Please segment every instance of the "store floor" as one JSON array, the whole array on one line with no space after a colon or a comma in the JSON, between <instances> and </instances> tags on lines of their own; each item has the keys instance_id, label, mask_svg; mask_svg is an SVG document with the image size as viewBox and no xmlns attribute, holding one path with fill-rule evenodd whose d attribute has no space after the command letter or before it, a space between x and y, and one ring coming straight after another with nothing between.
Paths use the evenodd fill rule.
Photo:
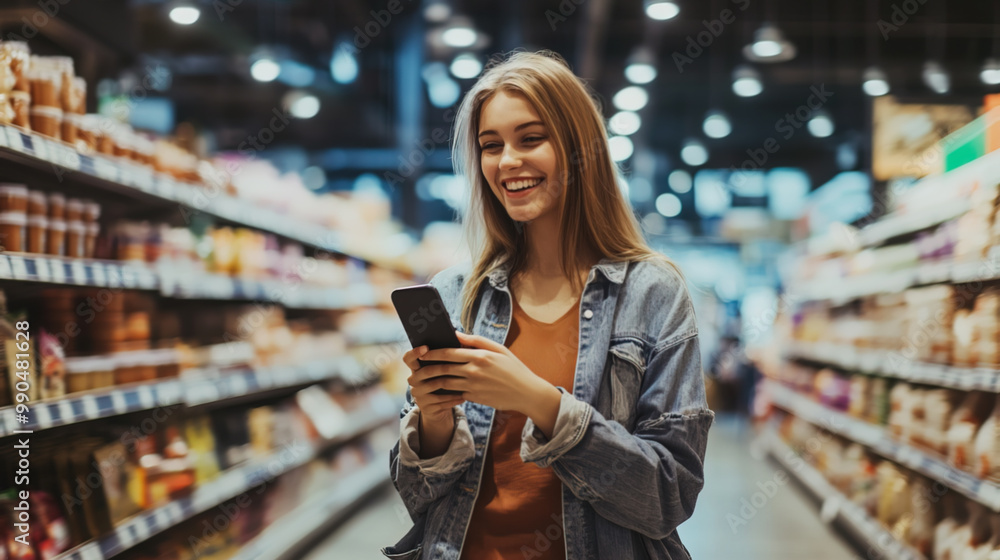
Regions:
<instances>
[{"instance_id":1,"label":"store floor","mask_svg":"<svg viewBox=\"0 0 1000 560\"><path fill-rule=\"evenodd\" d=\"M680 533L694 560L738 559L745 560L844 560L856 557L851 548L819 520L816 507L802 494L803 490L792 483L769 486L781 468L757 453L752 453L748 443L752 432L742 420L720 415L711 432L706 465L706 485L700 497L694 517L680 527ZM402 503L391 486L372 496L368 505L355 514L306 556L306 560L377 560L383 558L377 550L395 537L401 535L411 526ZM749 503L753 495L761 490L759 484L777 491L756 513L744 507L743 498Z\"/></svg>"}]
</instances>

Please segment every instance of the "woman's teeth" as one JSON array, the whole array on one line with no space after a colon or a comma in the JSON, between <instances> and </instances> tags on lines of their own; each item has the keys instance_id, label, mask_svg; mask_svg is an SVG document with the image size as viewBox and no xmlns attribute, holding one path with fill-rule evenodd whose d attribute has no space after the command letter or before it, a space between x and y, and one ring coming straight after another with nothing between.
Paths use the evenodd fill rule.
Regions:
<instances>
[{"instance_id":1,"label":"woman's teeth","mask_svg":"<svg viewBox=\"0 0 1000 560\"><path fill-rule=\"evenodd\" d=\"M507 190L514 191L522 190L528 188L533 187L541 183L542 179L535 179L533 180L529 180L509 181L506 185Z\"/></svg>"}]
</instances>

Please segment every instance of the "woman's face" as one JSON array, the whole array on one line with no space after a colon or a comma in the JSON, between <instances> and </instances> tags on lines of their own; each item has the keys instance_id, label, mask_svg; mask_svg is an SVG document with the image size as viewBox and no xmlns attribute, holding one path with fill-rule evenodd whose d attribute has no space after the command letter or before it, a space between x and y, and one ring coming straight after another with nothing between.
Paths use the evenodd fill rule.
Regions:
<instances>
[{"instance_id":1,"label":"woman's face","mask_svg":"<svg viewBox=\"0 0 1000 560\"><path fill-rule=\"evenodd\" d=\"M505 208L512 219L521 222L530 222L548 214L558 206L563 189L557 171L556 147L547 127L530 103L520 94L499 91L482 106L478 139L481 150L481 164L482 172L494 194Z\"/></svg>"}]
</instances>

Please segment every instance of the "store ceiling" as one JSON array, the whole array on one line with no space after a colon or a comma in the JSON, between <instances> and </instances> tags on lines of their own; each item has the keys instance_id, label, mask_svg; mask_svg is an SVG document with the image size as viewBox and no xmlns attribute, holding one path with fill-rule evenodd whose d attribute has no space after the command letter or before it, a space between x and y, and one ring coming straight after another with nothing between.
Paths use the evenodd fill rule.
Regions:
<instances>
[{"instance_id":1,"label":"store ceiling","mask_svg":"<svg viewBox=\"0 0 1000 560\"><path fill-rule=\"evenodd\" d=\"M665 22L652 21L644 14L642 0L452 0L452 14L468 16L491 41L476 53L484 56L518 47L551 49L564 55L599 94L610 117L612 95L627 84L622 73L628 56L638 45L650 46L659 57L659 77L648 86L652 102L640 112L645 124L634 137L637 146L649 148L665 170L682 165L677 153L686 137L701 137L710 151L706 167L737 168L772 135L778 121L804 104L815 86L834 93L825 107L837 127L832 137L818 140L801 128L773 154L763 166L802 166L810 172L816 187L838 171L835 153L842 143L857 148L863 168L868 152L869 99L861 91L862 71L876 61L887 71L894 94L926 101L942 100L921 82L921 67L930 57L940 59L951 73L953 88L946 101L976 104L988 90L978 79L980 65L998 47L997 10L991 2L946 2L942 0L899 0L873 3L787 0L679 0L680 16ZM75 30L71 41L61 24L42 29L39 51L69 51L91 79L114 77L129 69L139 78L150 65L165 64L173 71L167 95L175 101L177 117L214 132L220 148L236 148L247 135L266 126L288 87L277 82L262 84L249 77L249 60L263 45L316 69L314 86L323 106L317 117L295 123L276 138L275 145L301 145L330 166L353 160L345 150L373 149L372 165L390 164L407 138L423 138L434 128L447 126L442 110L430 107L419 71L407 66L438 59L448 63L456 52L442 53L419 41L431 27L421 16L420 0L400 0L401 12L384 25L359 54L360 75L354 84L334 84L328 71L330 57L339 41L353 39L390 1L335 0L204 0L200 22L188 27L173 24L166 15L171 3L159 0L68 0L58 15ZM745 62L741 52L763 20L774 21L799 52L791 62L753 65L763 74L764 93L754 98L737 98L731 90L732 69ZM675 53L691 55L686 49L726 8L736 15L680 72L673 59ZM0 27L5 37L21 28L21 17L39 10L39 0L4 0L0 13ZM700 126L709 109L724 109L733 121L733 134L718 140L705 139ZM883 38L878 21L893 23L894 9L916 11ZM447 166L446 158L431 158L431 165Z\"/></svg>"}]
</instances>

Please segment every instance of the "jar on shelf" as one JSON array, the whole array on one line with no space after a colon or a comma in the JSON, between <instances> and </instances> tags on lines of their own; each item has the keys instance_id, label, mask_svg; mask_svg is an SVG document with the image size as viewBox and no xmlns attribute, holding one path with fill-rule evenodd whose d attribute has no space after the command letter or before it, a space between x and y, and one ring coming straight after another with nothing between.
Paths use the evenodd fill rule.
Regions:
<instances>
[{"instance_id":1,"label":"jar on shelf","mask_svg":"<svg viewBox=\"0 0 1000 560\"><path fill-rule=\"evenodd\" d=\"M61 88L61 77L58 71L54 70L40 57L33 56L31 60L31 68L29 76L33 106L41 106L62 109L60 92Z\"/></svg>"},{"instance_id":2,"label":"jar on shelf","mask_svg":"<svg viewBox=\"0 0 1000 560\"><path fill-rule=\"evenodd\" d=\"M16 41L2 41L0 44L0 58L4 58L8 59L13 74L15 78L15 84L13 88L15 91L30 92L30 82L28 78L28 74L30 57L30 50L27 43Z\"/></svg>"},{"instance_id":3,"label":"jar on shelf","mask_svg":"<svg viewBox=\"0 0 1000 560\"><path fill-rule=\"evenodd\" d=\"M34 215L43 216L47 216L48 206L46 194L42 191L30 190L28 192L28 199L27 212L29 216Z\"/></svg>"},{"instance_id":4,"label":"jar on shelf","mask_svg":"<svg viewBox=\"0 0 1000 560\"><path fill-rule=\"evenodd\" d=\"M81 115L78 121L78 147L86 151L95 152L98 150L98 141L97 137L98 123L96 115L91 115Z\"/></svg>"},{"instance_id":5,"label":"jar on shelf","mask_svg":"<svg viewBox=\"0 0 1000 560\"><path fill-rule=\"evenodd\" d=\"M84 257L89 258L94 258L96 247L96 241L99 234L100 228L99 224L96 222L91 222L86 224L86 228L84 240Z\"/></svg>"},{"instance_id":6,"label":"jar on shelf","mask_svg":"<svg viewBox=\"0 0 1000 560\"><path fill-rule=\"evenodd\" d=\"M30 130L31 128L30 116L31 94L26 91L15 90L9 94L11 108L13 113L13 120L10 122L16 126Z\"/></svg>"},{"instance_id":7,"label":"jar on shelf","mask_svg":"<svg viewBox=\"0 0 1000 560\"><path fill-rule=\"evenodd\" d=\"M13 123L15 116L14 111L9 93L0 93L0 124L8 125Z\"/></svg>"},{"instance_id":8,"label":"jar on shelf","mask_svg":"<svg viewBox=\"0 0 1000 560\"><path fill-rule=\"evenodd\" d=\"M49 218L62 220L65 219L65 211L66 201L65 196L60 193L52 193L48 195Z\"/></svg>"},{"instance_id":9,"label":"jar on shelf","mask_svg":"<svg viewBox=\"0 0 1000 560\"><path fill-rule=\"evenodd\" d=\"M85 241L86 227L83 221L77 220L67 222L67 228L65 248L65 255L69 257L78 258L83 258L85 255Z\"/></svg>"},{"instance_id":10,"label":"jar on shelf","mask_svg":"<svg viewBox=\"0 0 1000 560\"><path fill-rule=\"evenodd\" d=\"M27 245L26 250L30 253L46 253L46 241L48 230L48 218L43 215L29 215L27 218Z\"/></svg>"},{"instance_id":11,"label":"jar on shelf","mask_svg":"<svg viewBox=\"0 0 1000 560\"><path fill-rule=\"evenodd\" d=\"M0 184L0 212L15 212L27 214L28 209L28 190L25 185L17 184Z\"/></svg>"},{"instance_id":12,"label":"jar on shelf","mask_svg":"<svg viewBox=\"0 0 1000 560\"><path fill-rule=\"evenodd\" d=\"M65 243L67 231L67 225L64 220L52 218L48 220L48 225L46 241L46 253L56 256L65 256Z\"/></svg>"},{"instance_id":13,"label":"jar on shelf","mask_svg":"<svg viewBox=\"0 0 1000 560\"><path fill-rule=\"evenodd\" d=\"M64 112L63 115L61 127L61 140L75 147L78 139L79 123L79 115L74 113Z\"/></svg>"},{"instance_id":14,"label":"jar on shelf","mask_svg":"<svg viewBox=\"0 0 1000 560\"><path fill-rule=\"evenodd\" d=\"M73 198L67 199L65 218L67 222L82 220L84 212L84 203L81 199Z\"/></svg>"},{"instance_id":15,"label":"jar on shelf","mask_svg":"<svg viewBox=\"0 0 1000 560\"><path fill-rule=\"evenodd\" d=\"M25 249L25 232L27 224L27 215L23 212L10 211L6 212L0 212L0 245L3 251L23 252Z\"/></svg>"},{"instance_id":16,"label":"jar on shelf","mask_svg":"<svg viewBox=\"0 0 1000 560\"><path fill-rule=\"evenodd\" d=\"M61 139L61 129L63 118L63 113L61 109L47 106L32 106L30 110L31 126L32 130L37 132L42 135L55 139Z\"/></svg>"}]
</instances>

